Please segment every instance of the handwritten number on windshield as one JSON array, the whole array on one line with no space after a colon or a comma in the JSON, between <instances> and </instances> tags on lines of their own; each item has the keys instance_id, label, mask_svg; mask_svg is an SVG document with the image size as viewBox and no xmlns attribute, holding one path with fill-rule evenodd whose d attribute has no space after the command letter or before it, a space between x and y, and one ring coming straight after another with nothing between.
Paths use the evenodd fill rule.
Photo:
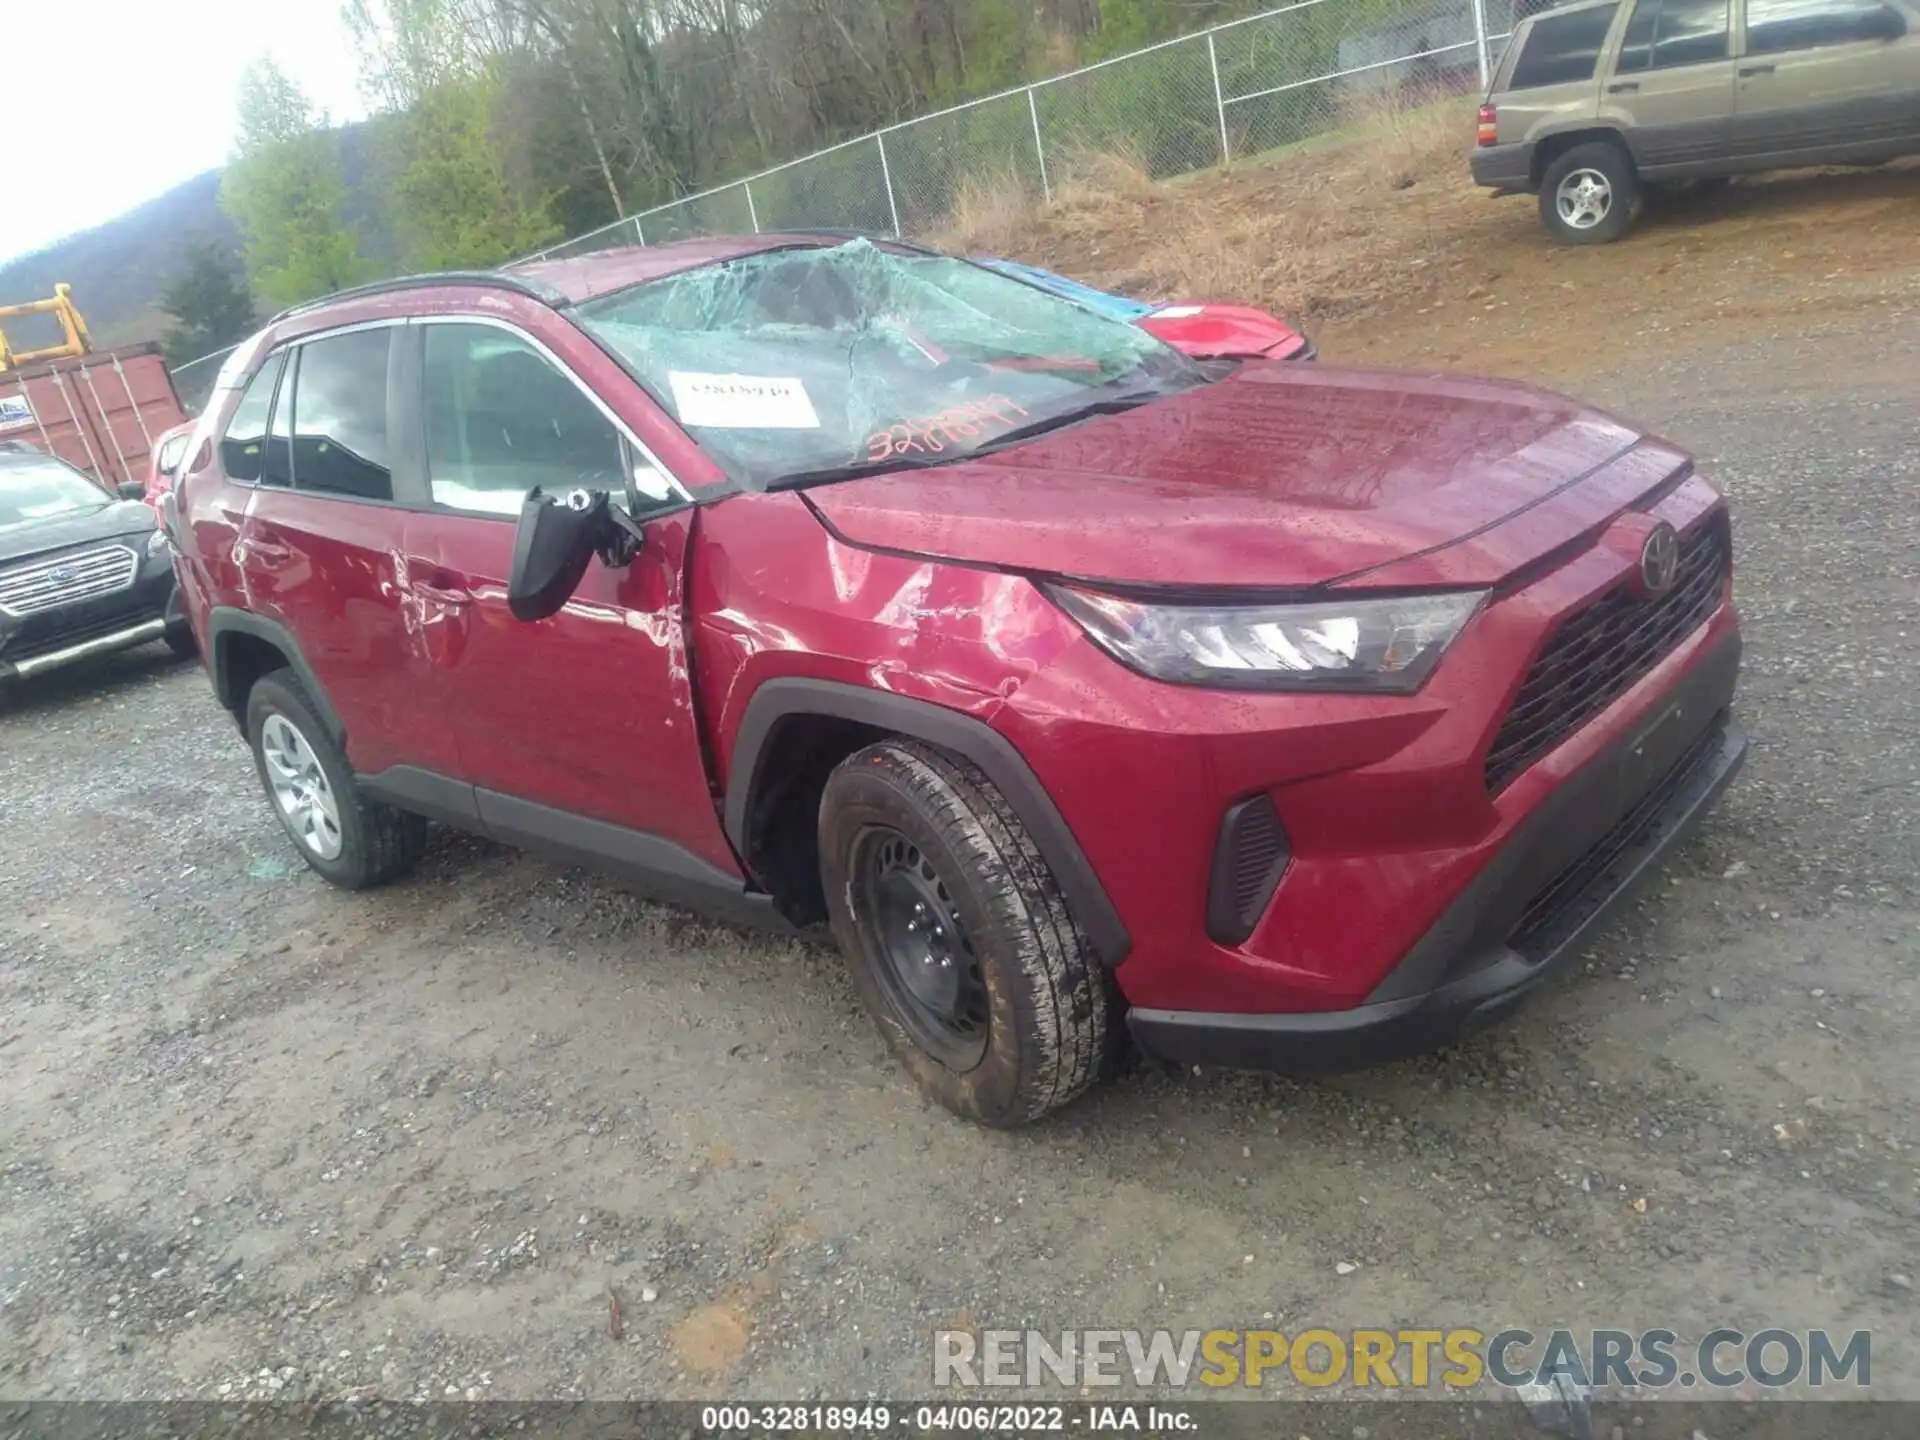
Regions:
<instances>
[{"instance_id":1,"label":"handwritten number on windshield","mask_svg":"<svg viewBox=\"0 0 1920 1440\"><path fill-rule=\"evenodd\" d=\"M996 394L957 405L930 416L913 417L873 433L868 439L868 461L877 462L904 455L944 452L950 446L978 439L992 428L1007 429L1017 420L1027 417L1030 412L1006 396Z\"/></svg>"}]
</instances>

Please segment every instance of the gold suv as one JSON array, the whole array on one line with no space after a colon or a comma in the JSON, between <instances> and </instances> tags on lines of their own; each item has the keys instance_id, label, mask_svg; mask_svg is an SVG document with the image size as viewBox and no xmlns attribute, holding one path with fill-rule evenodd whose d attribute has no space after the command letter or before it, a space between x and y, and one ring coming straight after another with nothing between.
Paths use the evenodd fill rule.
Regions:
<instances>
[{"instance_id":1,"label":"gold suv","mask_svg":"<svg viewBox=\"0 0 1920 1440\"><path fill-rule=\"evenodd\" d=\"M1543 225L1561 243L1592 244L1615 240L1633 222L1645 185L1807 165L1879 163L1920 150L1920 0L1582 0L1520 21L1493 74L1470 163L1475 182L1503 193L1537 193Z\"/></svg>"}]
</instances>

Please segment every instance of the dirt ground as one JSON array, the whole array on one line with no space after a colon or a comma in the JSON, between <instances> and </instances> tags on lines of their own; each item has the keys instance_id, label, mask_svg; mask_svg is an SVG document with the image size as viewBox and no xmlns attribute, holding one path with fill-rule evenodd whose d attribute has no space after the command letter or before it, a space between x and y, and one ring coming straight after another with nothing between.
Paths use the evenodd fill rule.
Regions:
<instances>
[{"instance_id":1,"label":"dirt ground","mask_svg":"<svg viewBox=\"0 0 1920 1440\"><path fill-rule=\"evenodd\" d=\"M1134 1074L1027 1132L987 1134L926 1106L885 1054L826 944L750 937L645 903L600 880L443 832L415 879L371 896L335 893L300 868L258 793L243 746L197 670L144 650L0 698L0 1397L643 1397L925 1395L934 1327L1528 1325L1871 1329L1874 1394L1920 1398L1920 1073L1914 1041L1920 1006L1920 739L1910 662L1919 628L1920 174L1892 172L1741 188L1599 252L1548 250L1526 202L1433 198L1472 217L1381 297L1305 306L1329 358L1497 370L1577 388L1693 446L1732 498L1749 649L1740 710L1756 741L1747 770L1695 840L1573 971L1505 1025L1446 1055L1316 1083L1234 1074Z\"/></svg>"}]
</instances>

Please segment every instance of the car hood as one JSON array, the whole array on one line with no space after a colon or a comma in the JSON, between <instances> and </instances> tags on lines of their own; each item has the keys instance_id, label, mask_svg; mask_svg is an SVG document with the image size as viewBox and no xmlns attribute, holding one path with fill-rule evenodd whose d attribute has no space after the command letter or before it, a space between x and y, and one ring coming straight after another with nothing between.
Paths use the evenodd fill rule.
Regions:
<instances>
[{"instance_id":1,"label":"car hood","mask_svg":"<svg viewBox=\"0 0 1920 1440\"><path fill-rule=\"evenodd\" d=\"M1220 382L1082 423L977 459L813 488L806 497L829 527L850 543L1002 568L1150 586L1295 588L1344 582L1485 585L1592 529L1686 464L1685 456L1614 419L1560 396L1500 382L1262 363L1243 367Z\"/></svg>"},{"instance_id":2,"label":"car hood","mask_svg":"<svg viewBox=\"0 0 1920 1440\"><path fill-rule=\"evenodd\" d=\"M113 501L95 508L68 512L38 520L0 528L0 565L75 546L122 537L144 537L156 528L155 512L143 501Z\"/></svg>"}]
</instances>

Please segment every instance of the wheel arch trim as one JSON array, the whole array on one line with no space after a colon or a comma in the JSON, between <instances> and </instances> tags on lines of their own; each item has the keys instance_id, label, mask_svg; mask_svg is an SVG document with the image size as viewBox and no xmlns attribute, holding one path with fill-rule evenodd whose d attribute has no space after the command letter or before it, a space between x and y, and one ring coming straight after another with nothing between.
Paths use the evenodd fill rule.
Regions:
<instances>
[{"instance_id":1,"label":"wheel arch trim","mask_svg":"<svg viewBox=\"0 0 1920 1440\"><path fill-rule=\"evenodd\" d=\"M782 720L807 716L851 721L934 745L976 765L1005 797L1038 846L1056 878L1070 910L1106 966L1117 966L1131 950L1131 938L1092 866L1055 803L1014 743L982 720L930 702L831 681L784 676L763 682L750 698L733 742L723 814L725 832L739 854L749 855L748 821L773 759L771 744Z\"/></svg>"},{"instance_id":2,"label":"wheel arch trim","mask_svg":"<svg viewBox=\"0 0 1920 1440\"><path fill-rule=\"evenodd\" d=\"M325 690L306 659L295 637L285 626L261 616L231 607L215 606L208 620L209 650L207 662L217 698L244 728L244 695L236 694L236 678L230 663L229 636L243 635L269 643L286 657L333 742L346 752L346 731Z\"/></svg>"}]
</instances>

